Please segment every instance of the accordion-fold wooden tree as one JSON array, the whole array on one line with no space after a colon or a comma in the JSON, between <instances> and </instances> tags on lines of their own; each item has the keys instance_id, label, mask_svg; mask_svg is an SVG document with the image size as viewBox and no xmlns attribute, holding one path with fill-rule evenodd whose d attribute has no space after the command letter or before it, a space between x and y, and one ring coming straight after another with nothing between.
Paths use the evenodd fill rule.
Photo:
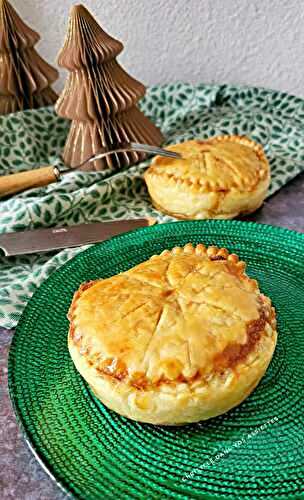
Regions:
<instances>
[{"instance_id":1,"label":"accordion-fold wooden tree","mask_svg":"<svg viewBox=\"0 0 304 500\"><path fill-rule=\"evenodd\" d=\"M92 155L118 143L126 141L139 142L157 145L161 144L163 137L159 129L137 108L137 102L145 93L145 87L139 82L126 73L115 59L124 48L121 42L113 38L104 31L84 6L78 5L72 8L69 23L68 31L64 45L59 54L58 59L59 65L66 68L70 71L65 87L56 104L56 110L59 115L72 121L64 152L64 160L67 165L76 166ZM97 170L108 168L118 168L131 165L144 157L142 153L120 153L95 162L93 167ZM92 162L88 168L92 169Z\"/></svg>"},{"instance_id":2,"label":"accordion-fold wooden tree","mask_svg":"<svg viewBox=\"0 0 304 500\"><path fill-rule=\"evenodd\" d=\"M56 101L58 96L50 86L58 77L58 73L56 69L51 66L39 56L34 47L40 38L39 34L26 25L21 19L15 10L7 0L0 0L0 114L6 114L26 109L37 108L52 104Z\"/></svg>"}]
</instances>

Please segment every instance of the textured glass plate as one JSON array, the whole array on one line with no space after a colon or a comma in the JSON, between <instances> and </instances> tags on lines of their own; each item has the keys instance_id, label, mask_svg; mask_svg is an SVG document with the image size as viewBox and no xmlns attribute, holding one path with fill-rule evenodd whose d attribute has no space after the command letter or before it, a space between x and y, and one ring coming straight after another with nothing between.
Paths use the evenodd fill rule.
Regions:
<instances>
[{"instance_id":1,"label":"textured glass plate","mask_svg":"<svg viewBox=\"0 0 304 500\"><path fill-rule=\"evenodd\" d=\"M304 235L274 227L234 221L196 221L164 224L122 235L88 249L56 271L36 292L26 308L15 333L9 358L9 381L11 397L21 425L33 450L62 487L77 497L86 499L107 498L147 498L274 499L303 498L304 470L304 259ZM68 322L66 316L74 292L82 282L112 275L125 270L163 250L190 242L225 246L248 262L247 274L259 280L262 291L271 297L277 310L279 336L275 354L268 371L255 391L243 404L224 415L203 423L181 427L161 427L133 422L106 409L92 394L84 381L74 368L67 349Z\"/></svg>"}]
</instances>

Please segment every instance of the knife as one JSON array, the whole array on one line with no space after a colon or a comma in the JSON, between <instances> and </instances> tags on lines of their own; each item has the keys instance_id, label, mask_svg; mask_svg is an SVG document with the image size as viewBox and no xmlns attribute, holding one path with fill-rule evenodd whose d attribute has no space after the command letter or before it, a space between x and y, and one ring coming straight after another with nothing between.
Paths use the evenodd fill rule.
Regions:
<instances>
[{"instance_id":1,"label":"knife","mask_svg":"<svg viewBox=\"0 0 304 500\"><path fill-rule=\"evenodd\" d=\"M143 227L155 224L157 220L150 218L141 218L143 219L122 220L107 222L89 223L85 223L73 226L46 228L28 231L7 233L0 235L0 248L2 248L6 256L14 256L61 249L63 248L74 247L100 242L119 234Z\"/></svg>"}]
</instances>

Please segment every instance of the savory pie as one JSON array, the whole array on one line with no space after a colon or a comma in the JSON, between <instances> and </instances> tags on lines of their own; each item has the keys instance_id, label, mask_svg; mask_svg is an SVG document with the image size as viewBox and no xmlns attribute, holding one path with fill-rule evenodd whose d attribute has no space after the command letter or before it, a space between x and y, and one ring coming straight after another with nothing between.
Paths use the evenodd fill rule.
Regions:
<instances>
[{"instance_id":1,"label":"savory pie","mask_svg":"<svg viewBox=\"0 0 304 500\"><path fill-rule=\"evenodd\" d=\"M263 202L267 193L270 181L270 169L268 161L261 146L248 138L239 136L220 136L205 141L193 140L167 147L168 149L181 153L183 159L174 159L156 156L144 175L145 181L154 206L161 211L177 218L188 219L206 219L210 218L227 219L255 211Z\"/></svg>"},{"instance_id":2,"label":"savory pie","mask_svg":"<svg viewBox=\"0 0 304 500\"><path fill-rule=\"evenodd\" d=\"M68 340L69 350L76 367L98 397L106 406L120 414L135 420L154 424L175 425L204 420L223 413L242 402L254 389L267 369L275 348L277 338L275 312L270 300L260 292L257 282L245 275L245 263L225 249L187 244L184 248L177 247L163 252L127 271L107 279L89 282L81 286L75 295L69 311L70 328Z\"/></svg>"}]
</instances>

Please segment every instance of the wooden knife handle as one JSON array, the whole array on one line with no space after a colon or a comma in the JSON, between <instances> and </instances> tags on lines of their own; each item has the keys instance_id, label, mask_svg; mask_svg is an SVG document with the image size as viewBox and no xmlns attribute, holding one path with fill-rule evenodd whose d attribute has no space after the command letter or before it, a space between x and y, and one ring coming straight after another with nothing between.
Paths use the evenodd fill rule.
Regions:
<instances>
[{"instance_id":1,"label":"wooden knife handle","mask_svg":"<svg viewBox=\"0 0 304 500\"><path fill-rule=\"evenodd\" d=\"M44 186L57 181L60 176L58 171L52 166L46 166L34 170L28 171L23 172L0 177L0 198L26 190L32 188L37 187Z\"/></svg>"}]
</instances>

